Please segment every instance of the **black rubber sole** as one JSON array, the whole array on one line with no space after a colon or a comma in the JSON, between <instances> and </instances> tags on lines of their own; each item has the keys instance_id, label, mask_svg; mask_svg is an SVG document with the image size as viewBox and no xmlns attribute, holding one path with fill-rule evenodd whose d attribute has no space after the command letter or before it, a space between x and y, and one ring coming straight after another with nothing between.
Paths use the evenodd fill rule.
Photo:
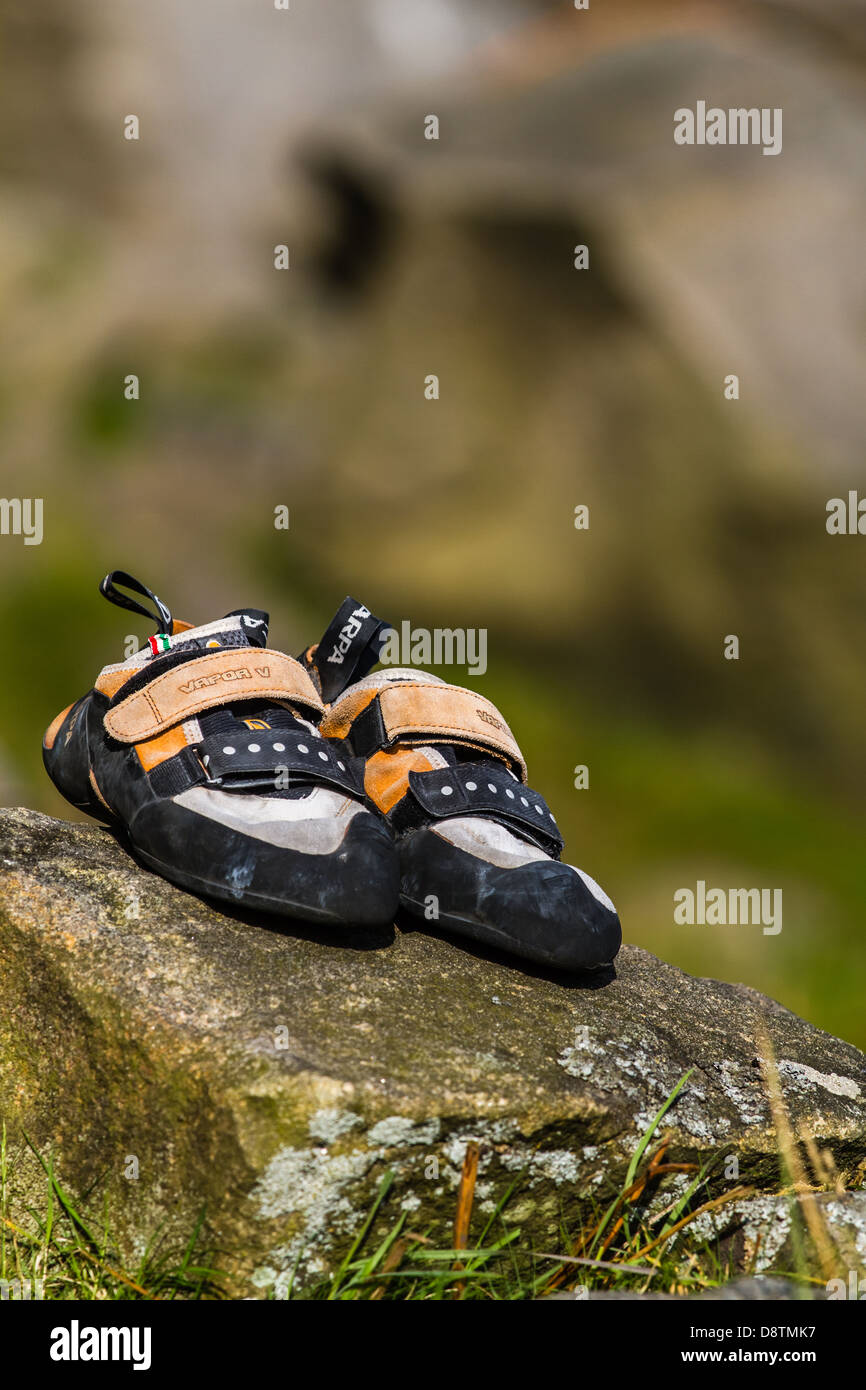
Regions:
<instances>
[{"instance_id":1,"label":"black rubber sole","mask_svg":"<svg viewBox=\"0 0 866 1390\"><path fill-rule=\"evenodd\" d=\"M309 922L345 926L382 926L392 922L399 902L399 867L395 843L385 822L365 811L351 820L339 847L327 855L305 854L247 836L167 800L143 807L128 829L129 839L146 864L179 885L223 902Z\"/></svg>"},{"instance_id":2,"label":"black rubber sole","mask_svg":"<svg viewBox=\"0 0 866 1390\"><path fill-rule=\"evenodd\" d=\"M371 924L352 922L337 914L313 907L306 903L294 902L281 898L274 898L245 890L231 891L223 884L211 882L164 863L130 842L130 850L134 857L162 877L187 891L240 908L330 926L367 926Z\"/></svg>"},{"instance_id":3,"label":"black rubber sole","mask_svg":"<svg viewBox=\"0 0 866 1390\"><path fill-rule=\"evenodd\" d=\"M599 902L576 872L553 860L534 861L514 869L503 869L457 848L428 828L409 832L399 843L402 876L401 905L415 917L442 927L447 931L547 967L574 972L598 970L611 965L622 943L619 917ZM436 898L436 916L427 916L429 898Z\"/></svg>"}]
</instances>

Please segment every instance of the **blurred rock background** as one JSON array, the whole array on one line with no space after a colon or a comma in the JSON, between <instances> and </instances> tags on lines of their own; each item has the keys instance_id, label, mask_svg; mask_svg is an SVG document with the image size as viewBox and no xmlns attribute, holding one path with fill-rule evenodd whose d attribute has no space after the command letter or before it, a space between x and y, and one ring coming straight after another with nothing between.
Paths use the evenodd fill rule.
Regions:
<instances>
[{"instance_id":1,"label":"blurred rock background","mask_svg":"<svg viewBox=\"0 0 866 1390\"><path fill-rule=\"evenodd\" d=\"M287 13L262 0L93 0L86 6L0 2L0 495L45 498L43 545L0 536L0 610L9 652L0 689L0 799L70 816L40 770L41 730L142 627L99 600L96 581L115 565L142 576L184 617L201 622L246 602L272 609L272 642L292 652L316 636L346 591L416 627L487 627L490 665L477 687L503 707L566 834L569 857L597 876L619 903L627 937L692 971L751 983L830 1030L863 1045L866 962L864 850L866 539L826 534L826 501L866 485L866 333L864 103L866 16L860 0L767 0L750 3L626 0L590 8L512 0L293 0ZM720 106L783 107L784 152L675 146L672 113L701 99ZM713 885L784 888L784 931L674 926L672 893L700 878ZM273 269L275 244L290 246L291 270ZM726 634L739 634L740 661L722 659ZM141 400L124 400L126 374L140 376ZM724 400L726 374L740 376L741 400ZM122 138L128 113L142 122L139 142ZM572 267L578 243L590 246L590 271ZM590 790L573 788L575 765L589 765ZM439 116L440 140L424 140L424 116ZM590 506L590 530L574 530L576 505ZM277 505L291 508L290 531L273 528ZM429 373L440 376L440 400L423 397Z\"/></svg>"}]
</instances>

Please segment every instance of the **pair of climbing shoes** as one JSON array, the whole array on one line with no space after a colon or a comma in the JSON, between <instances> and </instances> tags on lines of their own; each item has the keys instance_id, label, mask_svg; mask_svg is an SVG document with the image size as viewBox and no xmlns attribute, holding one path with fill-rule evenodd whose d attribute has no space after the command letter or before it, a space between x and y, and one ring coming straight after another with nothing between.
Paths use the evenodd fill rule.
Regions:
<instances>
[{"instance_id":1,"label":"pair of climbing shoes","mask_svg":"<svg viewBox=\"0 0 866 1390\"><path fill-rule=\"evenodd\" d=\"M374 672L388 625L355 599L346 598L320 641L295 658L268 646L268 614L248 607L198 627L177 620L152 591L123 571L113 571L99 585L105 598L154 622L157 630L136 654L102 668L91 690L55 718L44 737L43 756L50 778L71 804L121 831L138 860L176 884L218 900L309 922L345 927L390 923L399 908L444 930L549 966L571 970L600 968L614 960L621 938L619 919L609 898L586 873L561 862L562 837L545 799L526 785L526 768L518 743L499 711L484 697L419 670L384 668Z\"/></svg>"}]
</instances>

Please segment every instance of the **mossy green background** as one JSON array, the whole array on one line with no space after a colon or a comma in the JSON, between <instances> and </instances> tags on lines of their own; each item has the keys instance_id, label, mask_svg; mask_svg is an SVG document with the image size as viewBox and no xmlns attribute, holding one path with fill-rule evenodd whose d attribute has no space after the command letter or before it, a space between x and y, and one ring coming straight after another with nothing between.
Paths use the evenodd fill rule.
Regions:
<instances>
[{"instance_id":1,"label":"mossy green background","mask_svg":"<svg viewBox=\"0 0 866 1390\"><path fill-rule=\"evenodd\" d=\"M271 609L273 645L295 652L316 638L347 591L399 625L486 628L490 669L475 681L461 668L438 673L476 687L501 707L565 833L567 857L597 877L619 905L626 937L692 972L746 982L845 1039L866 1044L866 881L864 851L866 539L826 535L825 502L858 482L827 474L822 449L752 390L734 404L700 372L685 341L651 318L592 205L514 197L473 205L464 188L418 207L390 188L379 255L351 237L322 188L313 200L288 159L277 160L267 199L245 197L243 160L230 171L223 202L193 204L175 157L189 134L182 116L161 116L159 85L133 87L149 137L130 149L80 76L109 61L94 34L55 0L34 11L12 4L0 37L11 81L0 94L0 120L13 135L0 150L0 286L5 320L0 375L0 495L44 498L45 538L39 547L0 536L0 613L6 653L0 690L1 799L71 816L41 771L43 729L145 625L102 602L95 587L106 569L124 567L155 588L180 617L200 623L245 603ZM784 928L675 926L672 895L701 878L711 886L783 889ZM32 89L55 94L50 140L24 96ZM571 250L579 240L594 245L591 272L575 274ZM273 246L291 242L292 271L273 271ZM352 283L333 277L334 249L339 237ZM590 530L574 530L574 506L590 506ZM728 633L740 636L740 661L722 657ZM123 399L127 374L139 375L140 400ZM274 530L274 508L290 507L290 530ZM440 399L424 399L427 374L440 376ZM589 789L573 786L578 764L589 766ZM153 64L154 82L171 82L171 66Z\"/></svg>"}]
</instances>

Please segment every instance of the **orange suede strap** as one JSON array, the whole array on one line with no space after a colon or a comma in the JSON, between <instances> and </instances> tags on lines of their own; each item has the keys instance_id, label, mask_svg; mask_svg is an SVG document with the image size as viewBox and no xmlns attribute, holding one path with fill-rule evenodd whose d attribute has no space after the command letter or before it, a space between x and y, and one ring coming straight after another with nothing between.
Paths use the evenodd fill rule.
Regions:
<instances>
[{"instance_id":1,"label":"orange suede strap","mask_svg":"<svg viewBox=\"0 0 866 1390\"><path fill-rule=\"evenodd\" d=\"M173 667L132 693L108 710L103 721L110 737L125 743L138 743L161 733L175 725L208 709L235 701L262 698L286 701L319 715L324 707L305 669L293 658L274 650L254 648L232 648L213 652Z\"/></svg>"},{"instance_id":2,"label":"orange suede strap","mask_svg":"<svg viewBox=\"0 0 866 1390\"><path fill-rule=\"evenodd\" d=\"M400 681L374 688L358 689L330 706L320 727L326 737L350 737L352 725L377 699L383 734L383 747L412 746L434 743L453 743L500 756L526 780L526 767L519 747L511 731L494 705L488 700L465 688L443 684Z\"/></svg>"}]
</instances>

